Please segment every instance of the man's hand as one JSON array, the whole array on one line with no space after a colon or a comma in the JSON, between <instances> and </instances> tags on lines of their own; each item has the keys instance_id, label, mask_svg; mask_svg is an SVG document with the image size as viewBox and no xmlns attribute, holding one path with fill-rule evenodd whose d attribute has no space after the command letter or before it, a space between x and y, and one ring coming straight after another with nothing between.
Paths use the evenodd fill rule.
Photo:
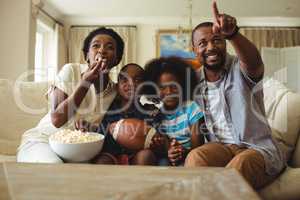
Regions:
<instances>
[{"instance_id":1,"label":"man's hand","mask_svg":"<svg viewBox=\"0 0 300 200\"><path fill-rule=\"evenodd\" d=\"M186 150L180 143L173 138L170 143L168 151L168 158L171 164L171 165L176 166L184 157Z\"/></svg>"},{"instance_id":2,"label":"man's hand","mask_svg":"<svg viewBox=\"0 0 300 200\"><path fill-rule=\"evenodd\" d=\"M214 33L219 33L225 37L226 38L231 35L234 34L237 28L237 22L235 18L229 15L225 14L220 14L218 9L216 1L214 0L212 5L213 19L214 19L213 30Z\"/></svg>"},{"instance_id":3,"label":"man's hand","mask_svg":"<svg viewBox=\"0 0 300 200\"><path fill-rule=\"evenodd\" d=\"M231 44L235 50L236 54L240 61L241 68L245 71L250 78L255 81L260 81L263 76L264 72L264 68L263 64L262 59L258 50L254 44L241 34L238 33L238 28L237 23L235 18L226 14L220 14L215 0L213 0L212 9L214 21L213 28L213 32L221 34L226 39L230 39Z\"/></svg>"}]
</instances>

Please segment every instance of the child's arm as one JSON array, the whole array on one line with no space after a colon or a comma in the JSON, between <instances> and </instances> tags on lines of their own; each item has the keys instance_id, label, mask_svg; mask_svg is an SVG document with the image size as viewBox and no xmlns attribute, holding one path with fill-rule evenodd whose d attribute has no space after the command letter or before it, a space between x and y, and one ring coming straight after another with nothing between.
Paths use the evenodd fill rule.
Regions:
<instances>
[{"instance_id":1,"label":"child's arm","mask_svg":"<svg viewBox=\"0 0 300 200\"><path fill-rule=\"evenodd\" d=\"M152 150L159 155L163 156L166 155L169 148L169 138L165 135L159 134L161 133L156 133L151 139L150 145L150 149Z\"/></svg>"},{"instance_id":2,"label":"child's arm","mask_svg":"<svg viewBox=\"0 0 300 200\"><path fill-rule=\"evenodd\" d=\"M204 123L205 123L203 118L202 118L197 121L197 122L190 126L191 134L191 149L193 149L204 144L205 140L204 142L204 136L201 131L201 128Z\"/></svg>"},{"instance_id":3,"label":"child's arm","mask_svg":"<svg viewBox=\"0 0 300 200\"><path fill-rule=\"evenodd\" d=\"M169 147L168 150L168 158L172 166L176 166L184 157L186 149L174 138L173 137L170 141Z\"/></svg>"}]
</instances>

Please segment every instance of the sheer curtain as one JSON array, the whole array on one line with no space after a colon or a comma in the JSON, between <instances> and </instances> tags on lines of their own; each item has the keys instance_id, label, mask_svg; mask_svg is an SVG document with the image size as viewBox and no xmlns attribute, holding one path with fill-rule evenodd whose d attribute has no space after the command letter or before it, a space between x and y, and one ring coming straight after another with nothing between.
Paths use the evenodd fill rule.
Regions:
<instances>
[{"instance_id":1,"label":"sheer curtain","mask_svg":"<svg viewBox=\"0 0 300 200\"><path fill-rule=\"evenodd\" d=\"M132 26L112 26L114 27L105 26L106 28L110 28L119 33L122 38L123 39L125 44L123 57L119 65L112 69L111 76L112 80L116 81L117 74L119 71L121 67L130 62L136 62L136 27ZM75 27L71 27L70 31L69 50L69 62L72 63L86 63L83 54L81 50L82 48L83 42L88 33L97 28L102 27L100 26L95 26L83 27L77 26L79 27L73 26Z\"/></svg>"},{"instance_id":2,"label":"sheer curtain","mask_svg":"<svg viewBox=\"0 0 300 200\"><path fill-rule=\"evenodd\" d=\"M56 47L55 45L56 51L56 59L57 73L61 68L62 66L68 62L67 48L65 36L65 30L63 26L57 23L55 25L55 39Z\"/></svg>"},{"instance_id":3,"label":"sheer curtain","mask_svg":"<svg viewBox=\"0 0 300 200\"><path fill-rule=\"evenodd\" d=\"M260 52L262 47L270 47L281 48L286 47L299 46L300 44L300 28L295 28L275 27L244 27L240 29L240 32L256 45Z\"/></svg>"}]
</instances>

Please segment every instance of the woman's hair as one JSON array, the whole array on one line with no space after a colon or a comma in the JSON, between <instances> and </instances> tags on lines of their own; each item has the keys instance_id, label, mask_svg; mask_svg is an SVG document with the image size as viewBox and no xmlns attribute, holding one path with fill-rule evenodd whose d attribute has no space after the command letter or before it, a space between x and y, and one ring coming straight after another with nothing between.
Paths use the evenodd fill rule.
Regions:
<instances>
[{"instance_id":1,"label":"woman's hair","mask_svg":"<svg viewBox=\"0 0 300 200\"><path fill-rule=\"evenodd\" d=\"M113 29L102 27L101 27L90 32L86 38L85 38L82 49L84 55L84 59L87 60L87 56L90 46L90 44L94 37L100 34L104 35L108 35L112 37L116 42L117 54L117 59L116 66L121 61L123 54L124 46L124 42L123 40L118 33L116 33Z\"/></svg>"},{"instance_id":2,"label":"woman's hair","mask_svg":"<svg viewBox=\"0 0 300 200\"><path fill-rule=\"evenodd\" d=\"M192 99L192 96L197 84L197 79L196 74L192 67L186 62L181 58L177 57L160 57L162 58L157 58L152 60L148 62L145 66L146 81L151 82L157 85L160 77L163 73L167 73L171 74L175 76L182 90L182 100L184 101ZM149 94L155 94L156 89L150 86L145 86L144 89L144 93Z\"/></svg>"}]
</instances>

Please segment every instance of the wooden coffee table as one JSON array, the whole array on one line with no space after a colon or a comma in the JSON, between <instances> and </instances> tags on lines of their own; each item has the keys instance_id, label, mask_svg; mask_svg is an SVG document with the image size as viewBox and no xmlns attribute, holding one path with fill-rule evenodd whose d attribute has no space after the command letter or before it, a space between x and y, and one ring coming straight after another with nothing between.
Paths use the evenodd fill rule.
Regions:
<instances>
[{"instance_id":1,"label":"wooden coffee table","mask_svg":"<svg viewBox=\"0 0 300 200\"><path fill-rule=\"evenodd\" d=\"M255 200L260 199L256 193L236 171L232 169L216 168L194 168L172 167L153 167L131 166L92 165L88 164L31 164L9 163L0 163L0 199L15 200L117 200L121 199L132 200L183 200L187 199L192 200L196 200L200 199L207 200L214 199L221 200L235 200L239 199L248 200Z\"/></svg>"}]
</instances>

